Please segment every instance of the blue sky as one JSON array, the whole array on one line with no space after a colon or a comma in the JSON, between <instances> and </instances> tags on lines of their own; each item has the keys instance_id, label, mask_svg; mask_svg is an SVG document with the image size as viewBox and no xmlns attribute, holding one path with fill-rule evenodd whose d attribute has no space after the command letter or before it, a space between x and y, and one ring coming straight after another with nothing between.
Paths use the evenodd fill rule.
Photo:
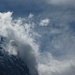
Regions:
<instances>
[{"instance_id":1,"label":"blue sky","mask_svg":"<svg viewBox=\"0 0 75 75\"><path fill-rule=\"evenodd\" d=\"M49 14L49 12L65 11L67 10L68 11L73 11L75 8L75 4L74 6L75 1L73 0L69 1L71 0L0 0L0 11L13 11L15 15L19 16L20 14L22 16L23 15L31 13L37 14L41 14L45 12Z\"/></svg>"}]
</instances>

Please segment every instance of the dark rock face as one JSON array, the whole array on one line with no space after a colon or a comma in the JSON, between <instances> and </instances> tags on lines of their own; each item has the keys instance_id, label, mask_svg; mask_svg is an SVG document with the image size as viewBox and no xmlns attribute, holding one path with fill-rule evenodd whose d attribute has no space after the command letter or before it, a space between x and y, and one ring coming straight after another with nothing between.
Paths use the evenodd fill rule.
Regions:
<instances>
[{"instance_id":1,"label":"dark rock face","mask_svg":"<svg viewBox=\"0 0 75 75\"><path fill-rule=\"evenodd\" d=\"M13 56L10 56L6 54L2 54L1 50L0 53L0 75L31 75L29 74L29 70L27 66L26 64L25 66L25 64L19 57L15 56L11 55Z\"/></svg>"},{"instance_id":2,"label":"dark rock face","mask_svg":"<svg viewBox=\"0 0 75 75\"><path fill-rule=\"evenodd\" d=\"M29 72L29 70L27 66L18 56L8 55L9 54L5 52L1 45L3 40L1 36L0 41L0 75L30 75Z\"/></svg>"}]
</instances>

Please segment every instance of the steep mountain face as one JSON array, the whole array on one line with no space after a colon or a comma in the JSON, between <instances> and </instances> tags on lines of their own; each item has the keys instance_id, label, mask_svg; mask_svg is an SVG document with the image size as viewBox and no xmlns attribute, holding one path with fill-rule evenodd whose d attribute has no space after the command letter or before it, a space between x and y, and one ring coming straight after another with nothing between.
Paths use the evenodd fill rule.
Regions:
<instances>
[{"instance_id":1,"label":"steep mountain face","mask_svg":"<svg viewBox=\"0 0 75 75\"><path fill-rule=\"evenodd\" d=\"M29 72L29 70L27 66L18 56L10 55L6 52L5 51L2 46L3 45L1 45L3 40L1 39L4 39L0 36L1 37L0 40L0 75L30 75Z\"/></svg>"}]
</instances>

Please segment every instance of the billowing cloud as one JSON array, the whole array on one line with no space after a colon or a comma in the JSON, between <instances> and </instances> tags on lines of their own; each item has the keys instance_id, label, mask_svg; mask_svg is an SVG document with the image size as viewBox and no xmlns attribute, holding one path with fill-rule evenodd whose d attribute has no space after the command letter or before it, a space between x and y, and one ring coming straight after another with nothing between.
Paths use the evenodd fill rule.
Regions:
<instances>
[{"instance_id":1,"label":"billowing cloud","mask_svg":"<svg viewBox=\"0 0 75 75\"><path fill-rule=\"evenodd\" d=\"M52 23L50 24L52 25L46 25L42 27L37 24L32 20L30 20L34 18L32 14L30 14L28 18L23 18L13 19L12 14L11 12L7 12L5 13L0 13L0 35L1 35L6 38L4 39L6 40L8 40L3 43L3 48L4 48L6 52L8 52L9 55L18 55L27 65L31 74L32 75L37 75L39 72L39 75L72 75L70 74L74 75L75 73L75 42L75 32L72 31L73 29L69 24L68 22L70 21L71 22L75 20L73 17L73 16L69 18L69 15L64 16L62 15L61 17L57 15L55 19L55 16L50 19ZM49 23L49 19L45 19L41 21L42 24ZM41 37L40 37L36 35L41 35ZM38 22L37 19L36 21Z\"/></svg>"},{"instance_id":2,"label":"billowing cloud","mask_svg":"<svg viewBox=\"0 0 75 75\"><path fill-rule=\"evenodd\" d=\"M38 50L38 46L33 42L35 40L31 38L29 32L30 34L30 24L23 23L24 19L19 19L13 20L11 16L13 14L10 12L6 12L8 13L0 13L0 35L3 36L5 41L3 43L3 47L6 52L8 52L9 55L19 55L19 56L25 63L25 65L26 63L28 67L31 75L36 75L37 73L37 71L36 66L37 68L36 56L35 55Z\"/></svg>"}]
</instances>

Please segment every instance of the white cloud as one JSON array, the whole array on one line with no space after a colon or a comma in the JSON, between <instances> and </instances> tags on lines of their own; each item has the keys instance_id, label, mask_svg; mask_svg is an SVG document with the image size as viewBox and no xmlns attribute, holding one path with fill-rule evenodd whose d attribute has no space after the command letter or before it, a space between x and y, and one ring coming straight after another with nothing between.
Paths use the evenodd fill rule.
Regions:
<instances>
[{"instance_id":1,"label":"white cloud","mask_svg":"<svg viewBox=\"0 0 75 75\"><path fill-rule=\"evenodd\" d=\"M40 21L39 25L42 26L47 26L49 23L49 19L44 19Z\"/></svg>"},{"instance_id":2,"label":"white cloud","mask_svg":"<svg viewBox=\"0 0 75 75\"><path fill-rule=\"evenodd\" d=\"M38 56L42 56L40 58L40 62L38 66L38 68L40 75L71 75L72 72L73 75L75 74L74 70L75 72L75 68L72 67L75 67L75 63L74 65L75 59L75 41L74 41L75 39L72 39L75 37L74 34L75 34L73 31L71 34L72 29L68 26L71 26L67 23L65 23L61 21L61 22L56 24L56 22L54 23L53 21L53 26L52 24L49 29L48 27L45 31L45 28L40 30L43 30L41 31L44 35L45 36L42 36L43 42L44 40L46 41L42 43L45 43L44 47L45 46L48 48L43 47L46 49L44 49L45 53L48 52L48 54L44 54L44 51L43 54L42 54ZM46 37L45 35L48 35L46 34L50 35ZM44 33L44 31L46 32L48 33ZM57 22L58 22L58 20L56 20ZM56 17L57 18L60 16ZM65 21L67 21L66 19ZM64 19L63 20L64 22ZM53 38L50 38L51 37ZM47 46L46 45L47 43Z\"/></svg>"},{"instance_id":3,"label":"white cloud","mask_svg":"<svg viewBox=\"0 0 75 75\"><path fill-rule=\"evenodd\" d=\"M75 6L75 0L46 0L49 2L47 3L58 5L68 5Z\"/></svg>"},{"instance_id":4,"label":"white cloud","mask_svg":"<svg viewBox=\"0 0 75 75\"><path fill-rule=\"evenodd\" d=\"M6 38L7 42L6 40L3 44L3 47L5 50L7 52L11 55L19 55L20 58L26 63L30 70L29 70L31 75L35 75L37 72L36 68L35 68L37 65L35 54L38 55L36 54L38 50L38 45L35 43L33 38L29 36L32 35L28 33L32 32L30 29L31 25L32 27L33 25L27 23L23 23L24 19L19 18L21 19L15 19L13 20L12 16L11 18L12 13L11 12L7 12L5 13L0 13L0 35ZM14 45L13 47L13 43L17 44L15 45L17 46Z\"/></svg>"},{"instance_id":5,"label":"white cloud","mask_svg":"<svg viewBox=\"0 0 75 75\"><path fill-rule=\"evenodd\" d=\"M50 30L50 34L60 34L61 32L61 30L57 28L51 28Z\"/></svg>"},{"instance_id":6,"label":"white cloud","mask_svg":"<svg viewBox=\"0 0 75 75\"><path fill-rule=\"evenodd\" d=\"M28 17L29 18L33 18L34 16L34 15L30 13Z\"/></svg>"},{"instance_id":7,"label":"white cloud","mask_svg":"<svg viewBox=\"0 0 75 75\"><path fill-rule=\"evenodd\" d=\"M64 59L64 60L58 60L54 58L51 54L47 53L47 55L44 55L43 57L41 57L40 61L42 61L38 64L38 70L39 70L40 75L57 75L57 74L62 75L64 72L66 73L67 71L70 72L71 69L71 66L74 66L75 67L75 64L74 64L75 61L72 60ZM41 63L41 62L43 62ZM42 60L41 60L42 59ZM69 71L68 70L69 70ZM67 74L66 74L67 75Z\"/></svg>"},{"instance_id":8,"label":"white cloud","mask_svg":"<svg viewBox=\"0 0 75 75\"><path fill-rule=\"evenodd\" d=\"M19 55L20 58L26 63L30 70L30 73L33 75L37 72L36 69L37 67L39 74L40 75L69 75L69 72L70 74L72 69L73 71L72 65L75 69L75 63L74 65L75 59L75 36L68 32L70 31L69 29L71 28L66 28L65 30L65 27L69 26L67 25L63 27L58 27L59 25L57 27L59 28L55 28L53 25L52 30L50 27L49 30L50 28L50 33L55 35L60 33L60 35L58 36L54 36L54 38L52 38L52 41L49 41L49 40L44 43L48 42L46 43L50 42L49 49L49 51L45 50L44 52L42 51L43 52L38 51L39 49L39 45L41 46L40 44L38 45L36 42L38 41L34 39L36 37L34 36L30 36L33 34L38 35L36 31L34 34L34 29L32 29L34 25L31 25L35 23L24 22L24 19L21 18L13 20L12 16L11 18L12 13L10 12L6 12L8 13L0 13L0 35L4 36L5 38L6 36L7 41L5 41L4 45L5 45L6 42L6 44L5 49L4 47L5 51L7 51L11 56L11 54L15 55ZM47 26L49 23L50 22L49 19L43 19L42 21L41 19L40 25L43 26ZM58 56L55 56L56 53L58 53ZM16 46L13 45L15 42ZM75 73L73 72L72 74L74 75ZM55 52L53 56L53 52ZM32 17L31 15L30 19ZM62 55L59 54L63 53L62 54ZM42 36L41 37L43 40ZM51 40L50 37L49 39ZM51 47L52 45L52 48L50 48ZM62 30L60 29L62 28ZM50 51L52 50L52 52ZM44 39L45 41L45 38ZM40 41L41 43L41 40Z\"/></svg>"}]
</instances>

